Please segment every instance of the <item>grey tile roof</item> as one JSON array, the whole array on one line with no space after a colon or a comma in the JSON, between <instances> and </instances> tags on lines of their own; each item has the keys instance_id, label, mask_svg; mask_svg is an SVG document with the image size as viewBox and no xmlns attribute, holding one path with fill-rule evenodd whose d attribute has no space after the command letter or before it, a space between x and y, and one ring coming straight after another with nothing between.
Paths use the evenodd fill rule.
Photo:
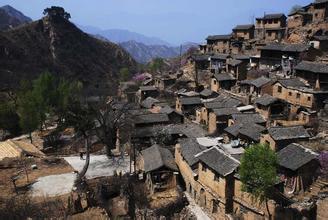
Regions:
<instances>
[{"instance_id":1,"label":"grey tile roof","mask_svg":"<svg viewBox=\"0 0 328 220\"><path fill-rule=\"evenodd\" d=\"M198 105L202 104L200 97L183 97L179 98L179 99L182 105Z\"/></svg>"},{"instance_id":2,"label":"grey tile roof","mask_svg":"<svg viewBox=\"0 0 328 220\"><path fill-rule=\"evenodd\" d=\"M271 79L264 76L262 76L256 79L250 80L244 80L240 82L241 85L246 84L255 86L257 88L261 88L263 86L268 84L272 82L272 80Z\"/></svg>"},{"instance_id":3,"label":"grey tile roof","mask_svg":"<svg viewBox=\"0 0 328 220\"><path fill-rule=\"evenodd\" d=\"M228 59L227 64L233 66L237 66L241 64L243 62L241 60L235 59L231 59L233 60L229 60Z\"/></svg>"},{"instance_id":4,"label":"grey tile roof","mask_svg":"<svg viewBox=\"0 0 328 220\"><path fill-rule=\"evenodd\" d=\"M264 123L267 121L258 113L239 113L235 114L232 114L232 118L235 122L236 123L250 124L254 123L258 124L260 123Z\"/></svg>"},{"instance_id":5,"label":"grey tile roof","mask_svg":"<svg viewBox=\"0 0 328 220\"><path fill-rule=\"evenodd\" d=\"M155 91L158 89L156 87L152 86L140 86L140 90L143 91Z\"/></svg>"},{"instance_id":6,"label":"grey tile roof","mask_svg":"<svg viewBox=\"0 0 328 220\"><path fill-rule=\"evenodd\" d=\"M302 62L298 64L295 68L296 72L297 70L302 71L307 71L315 73L321 73L328 74L328 66L327 64L314 62L302 61Z\"/></svg>"},{"instance_id":7,"label":"grey tile roof","mask_svg":"<svg viewBox=\"0 0 328 220\"><path fill-rule=\"evenodd\" d=\"M282 140L301 139L306 139L310 138L310 136L309 134L303 126L291 126L289 127L272 127L268 129L268 132L273 139L276 140Z\"/></svg>"},{"instance_id":8,"label":"grey tile roof","mask_svg":"<svg viewBox=\"0 0 328 220\"><path fill-rule=\"evenodd\" d=\"M213 59L216 60L214 59L221 60L225 60L231 56L228 54L215 54L211 56L211 59Z\"/></svg>"},{"instance_id":9,"label":"grey tile roof","mask_svg":"<svg viewBox=\"0 0 328 220\"><path fill-rule=\"evenodd\" d=\"M186 160L190 167L196 164L199 160L194 156L201 152L207 149L208 148L199 144L198 144L197 140L193 138L189 138L185 139L181 139L179 142L181 146L181 154L185 160Z\"/></svg>"},{"instance_id":10,"label":"grey tile roof","mask_svg":"<svg viewBox=\"0 0 328 220\"><path fill-rule=\"evenodd\" d=\"M174 158L172 154L168 149L161 147L158 145L154 145L142 151L141 152L144 162L144 171L146 172L150 172L164 167L174 171L178 170L177 166L176 166Z\"/></svg>"},{"instance_id":11,"label":"grey tile roof","mask_svg":"<svg viewBox=\"0 0 328 220\"><path fill-rule=\"evenodd\" d=\"M255 104L258 104L264 106L268 106L274 103L279 100L279 99L267 94L264 94L264 95L256 99L255 100Z\"/></svg>"},{"instance_id":12,"label":"grey tile roof","mask_svg":"<svg viewBox=\"0 0 328 220\"><path fill-rule=\"evenodd\" d=\"M315 40L320 41L328 41L328 36L326 35L322 35L318 36L315 36L311 37Z\"/></svg>"},{"instance_id":13,"label":"grey tile roof","mask_svg":"<svg viewBox=\"0 0 328 220\"><path fill-rule=\"evenodd\" d=\"M263 17L264 21L266 19L279 19L283 17L287 17L282 13L277 13L275 14L267 14Z\"/></svg>"},{"instance_id":14,"label":"grey tile roof","mask_svg":"<svg viewBox=\"0 0 328 220\"><path fill-rule=\"evenodd\" d=\"M232 173L238 168L240 164L238 160L227 154L222 150L217 147L211 147L213 148L204 151L198 154L197 157L198 159L209 167L217 173L224 177Z\"/></svg>"},{"instance_id":15,"label":"grey tile roof","mask_svg":"<svg viewBox=\"0 0 328 220\"><path fill-rule=\"evenodd\" d=\"M299 144L293 143L281 150L277 153L278 160L278 164L282 167L295 171L313 160L315 160L318 158L318 154L307 148Z\"/></svg>"},{"instance_id":16,"label":"grey tile roof","mask_svg":"<svg viewBox=\"0 0 328 220\"><path fill-rule=\"evenodd\" d=\"M272 43L273 44L269 44L261 48L261 50L271 50L275 51L292 52L303 52L308 50L311 46L306 44L288 44Z\"/></svg>"},{"instance_id":17,"label":"grey tile roof","mask_svg":"<svg viewBox=\"0 0 328 220\"><path fill-rule=\"evenodd\" d=\"M250 58L250 56L249 55L237 54L238 55L233 55L233 58L237 60L249 60Z\"/></svg>"},{"instance_id":18,"label":"grey tile roof","mask_svg":"<svg viewBox=\"0 0 328 220\"><path fill-rule=\"evenodd\" d=\"M202 54L194 54L193 56L192 54L192 59L195 61L209 61L209 60L211 56L210 55Z\"/></svg>"},{"instance_id":19,"label":"grey tile roof","mask_svg":"<svg viewBox=\"0 0 328 220\"><path fill-rule=\"evenodd\" d=\"M204 90L200 92L200 95L206 97L211 96L214 92L212 90L208 89L204 89Z\"/></svg>"},{"instance_id":20,"label":"grey tile roof","mask_svg":"<svg viewBox=\"0 0 328 220\"><path fill-rule=\"evenodd\" d=\"M242 106L242 102L239 100L235 98L224 95L221 95L215 99L211 102L204 103L204 106L209 109L230 108Z\"/></svg>"},{"instance_id":21,"label":"grey tile roof","mask_svg":"<svg viewBox=\"0 0 328 220\"><path fill-rule=\"evenodd\" d=\"M169 122L169 119L167 114L153 113L149 114L139 115L134 116L134 123L137 124L145 124L162 123Z\"/></svg>"},{"instance_id":22,"label":"grey tile roof","mask_svg":"<svg viewBox=\"0 0 328 220\"><path fill-rule=\"evenodd\" d=\"M235 137L238 137L239 134L243 135L257 142L259 142L260 141L261 133L266 130L266 128L260 125L250 122L248 123L237 123L224 129L224 131L230 134Z\"/></svg>"},{"instance_id":23,"label":"grey tile roof","mask_svg":"<svg viewBox=\"0 0 328 220\"><path fill-rule=\"evenodd\" d=\"M253 24L246 24L244 25L238 25L232 29L235 31L236 30L249 30L255 27L254 26Z\"/></svg>"},{"instance_id":24,"label":"grey tile roof","mask_svg":"<svg viewBox=\"0 0 328 220\"><path fill-rule=\"evenodd\" d=\"M232 37L232 35L230 34L226 35L211 35L206 38L206 40L230 40Z\"/></svg>"},{"instance_id":25,"label":"grey tile roof","mask_svg":"<svg viewBox=\"0 0 328 220\"><path fill-rule=\"evenodd\" d=\"M153 105L160 102L159 101L159 100L156 99L151 97L147 97L146 99L142 101L141 106L145 108L152 108Z\"/></svg>"},{"instance_id":26,"label":"grey tile roof","mask_svg":"<svg viewBox=\"0 0 328 220\"><path fill-rule=\"evenodd\" d=\"M240 112L236 109L238 108L232 107L234 108L225 108L213 109L214 114L217 116L227 116L237 113L238 113Z\"/></svg>"},{"instance_id":27,"label":"grey tile roof","mask_svg":"<svg viewBox=\"0 0 328 220\"><path fill-rule=\"evenodd\" d=\"M231 74L227 73L215 73L214 76L217 80L218 81L231 81L236 80Z\"/></svg>"},{"instance_id":28,"label":"grey tile roof","mask_svg":"<svg viewBox=\"0 0 328 220\"><path fill-rule=\"evenodd\" d=\"M278 82L283 86L287 88L295 88L306 87L307 85L302 81L298 78L292 78L290 79L281 79L276 82Z\"/></svg>"}]
</instances>

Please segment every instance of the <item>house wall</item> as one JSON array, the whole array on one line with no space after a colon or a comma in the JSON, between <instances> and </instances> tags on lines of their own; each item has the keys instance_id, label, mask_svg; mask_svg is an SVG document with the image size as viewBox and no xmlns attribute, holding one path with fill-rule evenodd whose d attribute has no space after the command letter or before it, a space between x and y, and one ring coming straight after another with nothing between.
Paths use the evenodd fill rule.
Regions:
<instances>
[{"instance_id":1,"label":"house wall","mask_svg":"<svg viewBox=\"0 0 328 220\"><path fill-rule=\"evenodd\" d=\"M302 15L296 14L297 15L290 16L288 17L287 26L290 29L301 27L303 26L303 17Z\"/></svg>"},{"instance_id":2,"label":"house wall","mask_svg":"<svg viewBox=\"0 0 328 220\"><path fill-rule=\"evenodd\" d=\"M253 39L254 37L254 29L250 29L252 30L235 30L234 32L234 36L237 38L241 38L245 40Z\"/></svg>"},{"instance_id":3,"label":"house wall","mask_svg":"<svg viewBox=\"0 0 328 220\"><path fill-rule=\"evenodd\" d=\"M229 53L230 49L230 40L225 40L223 41L216 41L212 44L208 44L208 49L209 47L210 52L223 53Z\"/></svg>"},{"instance_id":4,"label":"house wall","mask_svg":"<svg viewBox=\"0 0 328 220\"><path fill-rule=\"evenodd\" d=\"M314 6L313 15L313 22L323 22L327 16L327 5L316 5Z\"/></svg>"},{"instance_id":5,"label":"house wall","mask_svg":"<svg viewBox=\"0 0 328 220\"><path fill-rule=\"evenodd\" d=\"M264 134L262 135L261 136L260 143L264 144L268 144L272 150L276 151L276 143L269 134Z\"/></svg>"},{"instance_id":6,"label":"house wall","mask_svg":"<svg viewBox=\"0 0 328 220\"><path fill-rule=\"evenodd\" d=\"M267 120L270 118L270 107L266 107L257 105L255 110L260 114Z\"/></svg>"},{"instance_id":7,"label":"house wall","mask_svg":"<svg viewBox=\"0 0 328 220\"><path fill-rule=\"evenodd\" d=\"M279 82L273 85L272 96L275 97L279 98L288 102L294 105L302 106L310 108L314 107L314 98L313 94L306 93L283 87ZM279 91L281 87L281 92L279 92Z\"/></svg>"},{"instance_id":8,"label":"house wall","mask_svg":"<svg viewBox=\"0 0 328 220\"><path fill-rule=\"evenodd\" d=\"M181 113L182 113L182 105L179 99L180 98L177 98L176 103L176 111L177 111Z\"/></svg>"},{"instance_id":9,"label":"house wall","mask_svg":"<svg viewBox=\"0 0 328 220\"><path fill-rule=\"evenodd\" d=\"M209 119L208 128L208 132L211 134L215 133L217 129L217 124L216 117L215 113L211 112L210 114L209 112Z\"/></svg>"},{"instance_id":10,"label":"house wall","mask_svg":"<svg viewBox=\"0 0 328 220\"><path fill-rule=\"evenodd\" d=\"M218 91L220 87L219 86L219 82L214 78L212 78L211 81L211 90L217 92L218 92Z\"/></svg>"}]
</instances>

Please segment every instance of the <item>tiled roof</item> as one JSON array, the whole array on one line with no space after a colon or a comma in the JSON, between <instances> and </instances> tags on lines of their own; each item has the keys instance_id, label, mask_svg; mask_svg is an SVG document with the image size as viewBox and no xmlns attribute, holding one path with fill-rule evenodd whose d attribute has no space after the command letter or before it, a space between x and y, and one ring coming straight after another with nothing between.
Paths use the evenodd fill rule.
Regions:
<instances>
[{"instance_id":1,"label":"tiled roof","mask_svg":"<svg viewBox=\"0 0 328 220\"><path fill-rule=\"evenodd\" d=\"M170 169L174 171L178 170L177 166L176 166L174 158L172 154L168 149L161 147L158 145L154 145L142 151L141 152L144 162L144 171L146 172L150 172L164 167Z\"/></svg>"},{"instance_id":2,"label":"tiled roof","mask_svg":"<svg viewBox=\"0 0 328 220\"><path fill-rule=\"evenodd\" d=\"M231 59L233 60L229 60L228 59L227 64L233 66L237 66L241 64L243 62L241 60L235 59Z\"/></svg>"},{"instance_id":3,"label":"tiled roof","mask_svg":"<svg viewBox=\"0 0 328 220\"><path fill-rule=\"evenodd\" d=\"M238 137L239 134L243 135L257 142L260 140L261 134L262 132L266 130L266 128L260 125L256 124L252 122L247 122L249 123L237 123L224 129L224 131L235 137Z\"/></svg>"},{"instance_id":4,"label":"tiled roof","mask_svg":"<svg viewBox=\"0 0 328 220\"><path fill-rule=\"evenodd\" d=\"M299 144L293 143L281 150L277 153L278 160L278 164L282 167L295 171L313 160L315 160L318 158L318 154L307 148Z\"/></svg>"},{"instance_id":5,"label":"tiled roof","mask_svg":"<svg viewBox=\"0 0 328 220\"><path fill-rule=\"evenodd\" d=\"M198 144L197 140L193 138L190 138L186 139L181 139L179 142L181 146L181 153L183 157L187 162L190 166L191 166L195 165L198 161L198 158L195 157L195 155L207 149L208 148L199 144Z\"/></svg>"},{"instance_id":6,"label":"tiled roof","mask_svg":"<svg viewBox=\"0 0 328 220\"><path fill-rule=\"evenodd\" d=\"M321 73L328 74L328 66L327 64L314 62L302 61L302 62L298 64L295 68L295 70L306 71L312 72L315 73Z\"/></svg>"},{"instance_id":7,"label":"tiled roof","mask_svg":"<svg viewBox=\"0 0 328 220\"><path fill-rule=\"evenodd\" d=\"M309 134L303 126L293 126L289 127L272 127L268 129L268 132L273 139L276 140L281 140L300 139L298 138L305 139L310 138L310 136Z\"/></svg>"},{"instance_id":8,"label":"tiled roof","mask_svg":"<svg viewBox=\"0 0 328 220\"><path fill-rule=\"evenodd\" d=\"M215 54L211 56L211 59L225 60L231 56L228 54Z\"/></svg>"},{"instance_id":9,"label":"tiled roof","mask_svg":"<svg viewBox=\"0 0 328 220\"><path fill-rule=\"evenodd\" d=\"M303 52L308 50L311 46L306 44L288 44L272 43L273 44L269 44L261 48L261 50L271 50L275 51L292 52Z\"/></svg>"},{"instance_id":10,"label":"tiled roof","mask_svg":"<svg viewBox=\"0 0 328 220\"><path fill-rule=\"evenodd\" d=\"M259 113L238 113L236 114L232 114L232 118L235 122L239 123L248 124L254 123L258 124L267 122L266 121Z\"/></svg>"},{"instance_id":11,"label":"tiled roof","mask_svg":"<svg viewBox=\"0 0 328 220\"><path fill-rule=\"evenodd\" d=\"M156 99L151 97L147 97L146 99L142 101L141 106L145 108L152 108L153 105L160 102L159 101L159 100Z\"/></svg>"},{"instance_id":12,"label":"tiled roof","mask_svg":"<svg viewBox=\"0 0 328 220\"><path fill-rule=\"evenodd\" d=\"M286 16L282 13L278 13L276 14L267 14L262 18L256 18L259 19L265 19L263 20L270 19L279 19L283 17L284 17Z\"/></svg>"},{"instance_id":13,"label":"tiled roof","mask_svg":"<svg viewBox=\"0 0 328 220\"><path fill-rule=\"evenodd\" d=\"M231 74L227 73L215 73L214 76L217 80L218 81L231 81L236 80Z\"/></svg>"},{"instance_id":14,"label":"tiled roof","mask_svg":"<svg viewBox=\"0 0 328 220\"><path fill-rule=\"evenodd\" d=\"M230 40L232 38L231 34L227 35L212 35L208 36L206 40Z\"/></svg>"},{"instance_id":15,"label":"tiled roof","mask_svg":"<svg viewBox=\"0 0 328 220\"><path fill-rule=\"evenodd\" d=\"M279 100L279 99L267 94L264 94L264 95L260 97L255 100L255 104L258 104L264 106L268 106L274 103Z\"/></svg>"},{"instance_id":16,"label":"tiled roof","mask_svg":"<svg viewBox=\"0 0 328 220\"><path fill-rule=\"evenodd\" d=\"M202 104L200 97L183 97L179 98L179 99L182 105L197 105Z\"/></svg>"},{"instance_id":17,"label":"tiled roof","mask_svg":"<svg viewBox=\"0 0 328 220\"><path fill-rule=\"evenodd\" d=\"M238 108L232 107L234 108L225 108L213 109L214 114L217 116L227 116L237 113L238 113L240 112L236 109Z\"/></svg>"},{"instance_id":18,"label":"tiled roof","mask_svg":"<svg viewBox=\"0 0 328 220\"><path fill-rule=\"evenodd\" d=\"M246 84L255 86L256 88L260 88L265 85L266 85L271 82L273 81L271 79L264 76L262 76L258 78L253 80L244 80L239 83L242 84Z\"/></svg>"},{"instance_id":19,"label":"tiled roof","mask_svg":"<svg viewBox=\"0 0 328 220\"><path fill-rule=\"evenodd\" d=\"M234 172L238 168L240 164L238 160L227 154L222 150L217 147L213 147L210 149L206 150L202 152L197 155L197 158L217 173L225 177L226 176Z\"/></svg>"},{"instance_id":20,"label":"tiled roof","mask_svg":"<svg viewBox=\"0 0 328 220\"><path fill-rule=\"evenodd\" d=\"M245 25L237 25L237 26L232 29L234 30L248 30L254 28L254 25L252 24L247 24Z\"/></svg>"},{"instance_id":21,"label":"tiled roof","mask_svg":"<svg viewBox=\"0 0 328 220\"><path fill-rule=\"evenodd\" d=\"M143 91L153 91L157 90L157 88L153 86L140 86L140 90Z\"/></svg>"},{"instance_id":22,"label":"tiled roof","mask_svg":"<svg viewBox=\"0 0 328 220\"><path fill-rule=\"evenodd\" d=\"M166 114L152 113L150 114L138 115L134 116L134 123L137 124L146 124L161 123L168 122L169 120L168 115Z\"/></svg>"},{"instance_id":23,"label":"tiled roof","mask_svg":"<svg viewBox=\"0 0 328 220\"><path fill-rule=\"evenodd\" d=\"M281 79L276 82L278 82L283 86L287 88L295 88L306 87L307 85L302 81L298 78L292 78L290 79Z\"/></svg>"}]
</instances>

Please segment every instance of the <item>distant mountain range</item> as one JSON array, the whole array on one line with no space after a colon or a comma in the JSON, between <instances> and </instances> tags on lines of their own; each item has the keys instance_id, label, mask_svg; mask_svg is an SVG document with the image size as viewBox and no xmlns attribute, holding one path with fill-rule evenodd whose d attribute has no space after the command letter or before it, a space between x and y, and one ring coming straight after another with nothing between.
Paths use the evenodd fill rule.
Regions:
<instances>
[{"instance_id":1,"label":"distant mountain range","mask_svg":"<svg viewBox=\"0 0 328 220\"><path fill-rule=\"evenodd\" d=\"M145 45L145 44L134 41L126 41L128 42L123 42L119 44L122 47L138 62L141 63L146 63L152 60L152 59L160 57L161 58L169 58L178 57L180 54L180 47L175 47L163 45ZM184 44L181 49L181 53L183 54L192 47L196 47L196 44L192 43L187 43L189 44Z\"/></svg>"},{"instance_id":2,"label":"distant mountain range","mask_svg":"<svg viewBox=\"0 0 328 220\"><path fill-rule=\"evenodd\" d=\"M0 30L7 30L18 26L24 24L31 22L32 22L32 19L24 15L23 13L8 5L7 5L0 7Z\"/></svg>"},{"instance_id":3,"label":"distant mountain range","mask_svg":"<svg viewBox=\"0 0 328 220\"><path fill-rule=\"evenodd\" d=\"M87 33L89 33L95 35L99 35L115 43L120 43L128 41L134 41L145 44L146 45L161 45L172 46L171 44L159 38L155 37L150 37L134 32L122 29L111 29L103 30L99 28L91 26L83 26L79 25L80 29Z\"/></svg>"},{"instance_id":4,"label":"distant mountain range","mask_svg":"<svg viewBox=\"0 0 328 220\"><path fill-rule=\"evenodd\" d=\"M116 43L123 47L137 62L142 63L146 63L150 61L155 58L161 57L162 58L171 58L179 56L180 52L180 46L174 46L167 42L159 38L153 37L149 37L138 33L132 32L126 30L116 29L103 30L92 26L80 26L80 28L86 32L91 34L102 40L108 40ZM195 43L186 43L182 45L182 53L185 53L189 49L198 45Z\"/></svg>"}]
</instances>

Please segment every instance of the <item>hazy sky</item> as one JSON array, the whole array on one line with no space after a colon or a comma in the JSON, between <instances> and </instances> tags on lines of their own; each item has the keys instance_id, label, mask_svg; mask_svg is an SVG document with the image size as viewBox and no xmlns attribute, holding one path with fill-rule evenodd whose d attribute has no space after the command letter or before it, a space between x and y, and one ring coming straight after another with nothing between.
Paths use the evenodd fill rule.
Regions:
<instances>
[{"instance_id":1,"label":"hazy sky","mask_svg":"<svg viewBox=\"0 0 328 220\"><path fill-rule=\"evenodd\" d=\"M35 20L41 17L44 8L54 5L64 7L71 14L73 22L84 26L89 25L105 29L110 29L114 28L125 29L150 36L155 36L174 44L178 44L184 42L202 42L209 34L221 34L230 33L232 28L238 24L244 24L251 23L254 17L261 16L265 13L272 13L283 12L287 14L293 5L306 5L313 1L309 0L204 0L0 0L0 4L9 4Z\"/></svg>"}]
</instances>

